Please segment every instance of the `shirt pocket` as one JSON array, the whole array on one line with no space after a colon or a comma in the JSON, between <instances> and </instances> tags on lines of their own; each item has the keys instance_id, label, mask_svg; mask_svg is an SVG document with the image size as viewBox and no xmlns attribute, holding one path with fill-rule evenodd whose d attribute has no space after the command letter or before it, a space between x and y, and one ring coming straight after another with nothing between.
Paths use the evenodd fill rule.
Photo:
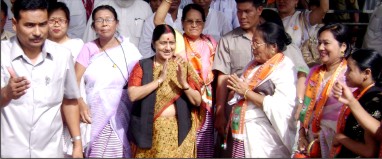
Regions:
<instances>
[{"instance_id":1,"label":"shirt pocket","mask_svg":"<svg viewBox=\"0 0 382 159\"><path fill-rule=\"evenodd\" d=\"M57 105L61 103L63 99L64 87L63 89L64 82L63 84L64 81L62 76L58 76L54 77L45 76L35 83L36 85L34 88L34 92L35 100L37 103L41 103L40 106L53 106Z\"/></svg>"},{"instance_id":2,"label":"shirt pocket","mask_svg":"<svg viewBox=\"0 0 382 159\"><path fill-rule=\"evenodd\" d=\"M231 71L230 73L241 73L246 65L252 60L252 49L248 48L252 44L241 41L236 41L235 44L239 44L240 46L230 49L230 53ZM246 46L247 45L249 46Z\"/></svg>"}]
</instances>

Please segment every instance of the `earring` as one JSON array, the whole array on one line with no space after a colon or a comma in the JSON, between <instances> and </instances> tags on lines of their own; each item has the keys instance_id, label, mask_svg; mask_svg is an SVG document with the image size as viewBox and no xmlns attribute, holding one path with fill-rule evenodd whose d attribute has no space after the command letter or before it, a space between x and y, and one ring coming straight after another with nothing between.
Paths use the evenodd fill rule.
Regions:
<instances>
[{"instance_id":1,"label":"earring","mask_svg":"<svg viewBox=\"0 0 382 159\"><path fill-rule=\"evenodd\" d=\"M273 48L271 52L272 54L273 56L275 54L275 50Z\"/></svg>"},{"instance_id":2,"label":"earring","mask_svg":"<svg viewBox=\"0 0 382 159\"><path fill-rule=\"evenodd\" d=\"M344 51L341 51L341 56L344 57L344 53L345 55Z\"/></svg>"}]
</instances>

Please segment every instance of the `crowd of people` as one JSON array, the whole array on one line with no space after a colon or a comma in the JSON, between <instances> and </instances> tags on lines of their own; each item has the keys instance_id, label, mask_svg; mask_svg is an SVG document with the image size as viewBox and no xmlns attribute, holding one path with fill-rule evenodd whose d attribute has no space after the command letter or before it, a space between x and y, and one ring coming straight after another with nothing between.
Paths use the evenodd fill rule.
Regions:
<instances>
[{"instance_id":1,"label":"crowd of people","mask_svg":"<svg viewBox=\"0 0 382 159\"><path fill-rule=\"evenodd\" d=\"M355 29L341 23L330 23L326 21L329 8L333 7L329 0L150 0L33 0L9 0L10 6L1 0L1 147L1 158L38 158L42 157L105 158L335 158L382 157L382 27L382 4L375 7L360 48L353 44L351 32Z\"/></svg>"}]
</instances>

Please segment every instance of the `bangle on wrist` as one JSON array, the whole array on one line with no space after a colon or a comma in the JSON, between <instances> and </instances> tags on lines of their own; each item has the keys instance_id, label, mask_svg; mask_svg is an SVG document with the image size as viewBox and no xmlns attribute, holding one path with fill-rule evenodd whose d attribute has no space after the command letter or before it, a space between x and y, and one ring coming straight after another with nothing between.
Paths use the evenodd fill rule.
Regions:
<instances>
[{"instance_id":1,"label":"bangle on wrist","mask_svg":"<svg viewBox=\"0 0 382 159\"><path fill-rule=\"evenodd\" d=\"M190 89L190 86L186 87L188 88L183 88L181 89L185 91Z\"/></svg>"},{"instance_id":2,"label":"bangle on wrist","mask_svg":"<svg viewBox=\"0 0 382 159\"><path fill-rule=\"evenodd\" d=\"M303 104L303 98L301 98L297 97L296 99L296 103L301 104Z\"/></svg>"},{"instance_id":3,"label":"bangle on wrist","mask_svg":"<svg viewBox=\"0 0 382 159\"><path fill-rule=\"evenodd\" d=\"M249 90L250 89L246 89L244 94L244 98L247 99L247 96L246 96Z\"/></svg>"},{"instance_id":4,"label":"bangle on wrist","mask_svg":"<svg viewBox=\"0 0 382 159\"><path fill-rule=\"evenodd\" d=\"M173 2L170 0L165 0L166 2L171 4Z\"/></svg>"},{"instance_id":5,"label":"bangle on wrist","mask_svg":"<svg viewBox=\"0 0 382 159\"><path fill-rule=\"evenodd\" d=\"M71 142L75 142L77 140L81 140L81 136L73 136L75 137L71 138Z\"/></svg>"}]
</instances>

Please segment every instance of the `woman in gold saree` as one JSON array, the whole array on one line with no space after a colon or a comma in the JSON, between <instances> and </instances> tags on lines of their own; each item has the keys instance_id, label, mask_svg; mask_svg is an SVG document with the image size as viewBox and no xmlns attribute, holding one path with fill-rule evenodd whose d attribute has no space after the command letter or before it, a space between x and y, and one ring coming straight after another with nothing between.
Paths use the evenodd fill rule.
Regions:
<instances>
[{"instance_id":1,"label":"woman in gold saree","mask_svg":"<svg viewBox=\"0 0 382 159\"><path fill-rule=\"evenodd\" d=\"M157 26L154 30L152 41L152 46L156 53L153 57L141 60L134 68L130 79L128 89L130 100L134 102L132 111L131 128L132 134L137 148L135 152L135 157L140 158L177 158L184 157L191 158L195 157L196 132L195 115L195 108L200 105L201 101L201 93L200 95L201 82L189 63L184 62L182 56L174 57L175 43L175 31L171 26L163 24Z\"/></svg>"}]
</instances>

